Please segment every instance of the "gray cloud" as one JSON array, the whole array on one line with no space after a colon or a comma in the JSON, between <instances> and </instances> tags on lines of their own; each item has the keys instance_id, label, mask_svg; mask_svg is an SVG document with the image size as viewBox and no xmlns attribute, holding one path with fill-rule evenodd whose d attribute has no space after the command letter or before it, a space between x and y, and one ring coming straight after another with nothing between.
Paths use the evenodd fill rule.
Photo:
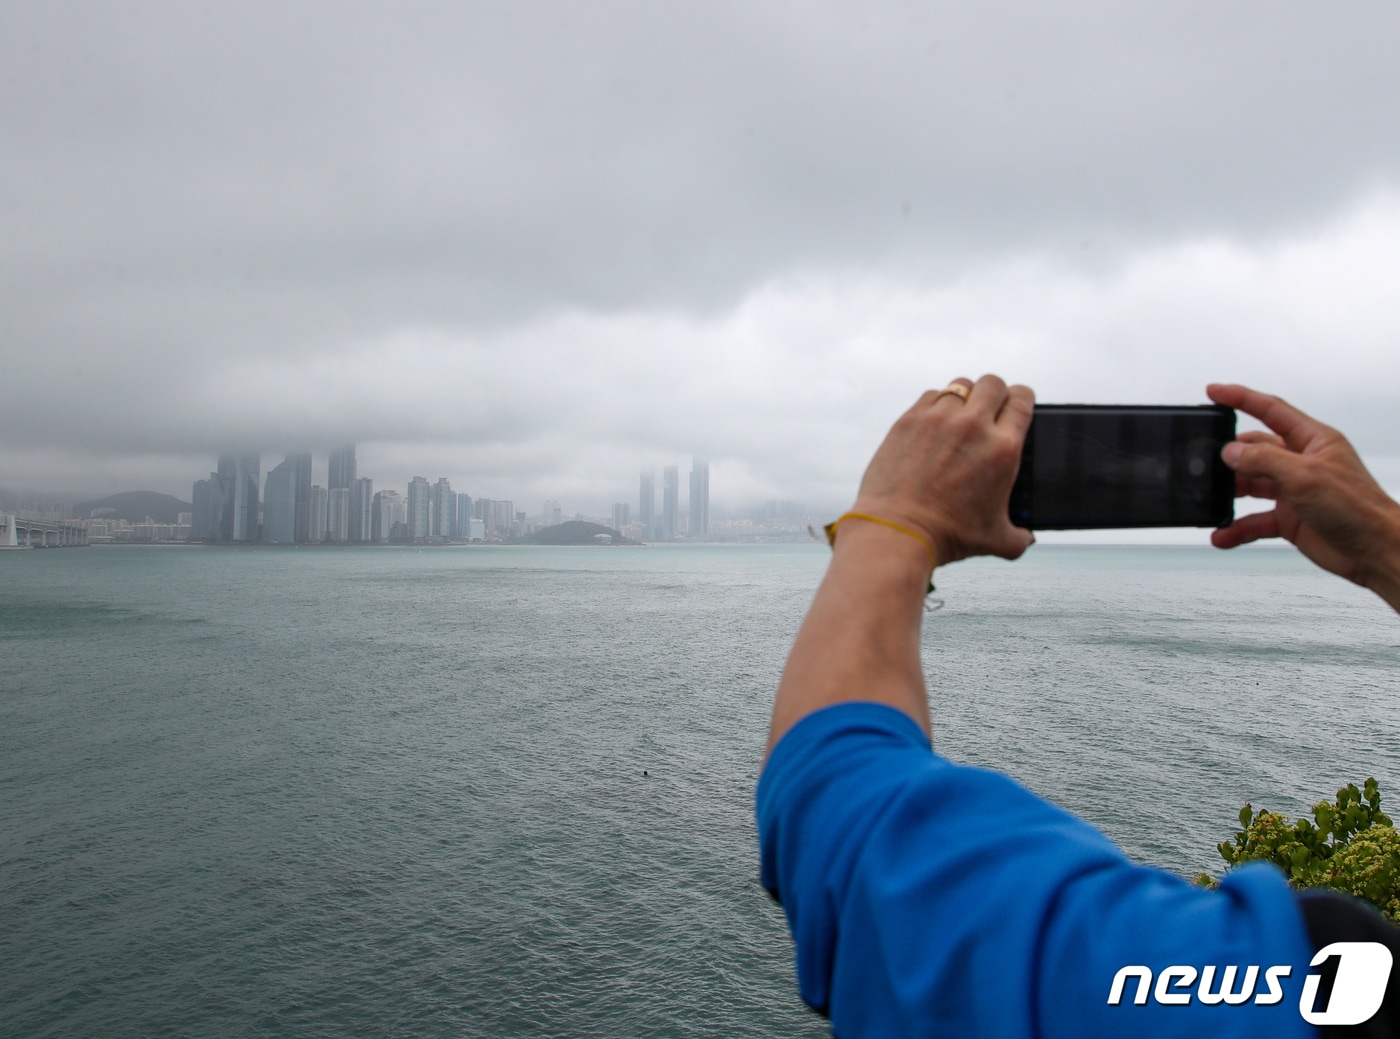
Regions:
<instances>
[{"instance_id":1,"label":"gray cloud","mask_svg":"<svg viewBox=\"0 0 1400 1039\"><path fill-rule=\"evenodd\" d=\"M882 427L924 383L996 365L1058 397L1198 396L1204 378L1226 375L1310 392L1320 409L1352 420L1377 455L1400 454L1387 420L1398 319L1368 263L1394 260L1393 194L1400 180L1400 72L1392 56L1400 11L1264 5L993 4L947 11L883 4L250 4L219 10L140 4L10 6L0 24L0 482L96 490L116 472L167 484L189 460L239 442L268 448L359 439L393 482L431 462L456 479L611 500L639 465L706 452L737 493L841 498Z\"/></svg>"}]
</instances>

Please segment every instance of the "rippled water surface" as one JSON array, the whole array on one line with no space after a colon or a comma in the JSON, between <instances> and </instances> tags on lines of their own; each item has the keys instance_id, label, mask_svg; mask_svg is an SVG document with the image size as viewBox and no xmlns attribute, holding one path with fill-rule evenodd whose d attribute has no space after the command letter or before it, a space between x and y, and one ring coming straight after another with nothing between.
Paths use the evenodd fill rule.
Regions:
<instances>
[{"instance_id":1,"label":"rippled water surface","mask_svg":"<svg viewBox=\"0 0 1400 1039\"><path fill-rule=\"evenodd\" d=\"M0 1034L20 1036L819 1036L827 1029L796 1000L783 917L757 885L751 799L771 695L788 645L826 561L824 549L804 546L409 550L83 549L0 553ZM1373 775L1400 797L1400 622L1367 594L1311 569L1288 551L1040 547L1018 564L979 560L939 572L944 606L924 627L937 747L952 758L999 767L1094 821L1136 857L1183 872L1210 867L1243 801L1298 812L1345 782Z\"/></svg>"}]
</instances>

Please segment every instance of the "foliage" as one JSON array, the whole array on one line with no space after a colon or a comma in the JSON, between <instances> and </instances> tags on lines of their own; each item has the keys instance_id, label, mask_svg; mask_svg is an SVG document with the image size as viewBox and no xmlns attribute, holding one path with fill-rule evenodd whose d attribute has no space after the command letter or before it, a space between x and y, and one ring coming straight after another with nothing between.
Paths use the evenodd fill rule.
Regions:
<instances>
[{"instance_id":1,"label":"foliage","mask_svg":"<svg viewBox=\"0 0 1400 1039\"><path fill-rule=\"evenodd\" d=\"M1279 865L1295 888L1327 887L1365 899L1391 918L1400 922L1400 839L1390 818L1380 810L1381 799L1376 779L1368 778L1360 790L1354 783L1338 790L1336 802L1323 801L1313 807L1313 819L1302 817L1293 822L1273 811L1255 812L1249 803L1238 813L1242 828L1233 839L1217 846L1229 869L1249 861L1265 860ZM1213 885L1215 880L1201 873L1197 882Z\"/></svg>"}]
</instances>

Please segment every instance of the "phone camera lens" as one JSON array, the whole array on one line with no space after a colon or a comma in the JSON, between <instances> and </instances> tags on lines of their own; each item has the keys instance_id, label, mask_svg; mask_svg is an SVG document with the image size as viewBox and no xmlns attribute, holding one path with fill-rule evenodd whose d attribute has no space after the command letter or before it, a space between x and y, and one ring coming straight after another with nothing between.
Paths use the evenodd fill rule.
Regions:
<instances>
[{"instance_id":1,"label":"phone camera lens","mask_svg":"<svg viewBox=\"0 0 1400 1039\"><path fill-rule=\"evenodd\" d=\"M1188 470L1191 475L1198 477L1204 474L1207 468L1205 460L1199 457L1191 459L1188 464Z\"/></svg>"}]
</instances>

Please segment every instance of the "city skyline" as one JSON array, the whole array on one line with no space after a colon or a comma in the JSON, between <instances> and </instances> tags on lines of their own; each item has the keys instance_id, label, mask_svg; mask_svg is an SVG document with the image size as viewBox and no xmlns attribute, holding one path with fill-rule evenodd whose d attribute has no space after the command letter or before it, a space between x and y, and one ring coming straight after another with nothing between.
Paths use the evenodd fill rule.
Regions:
<instances>
[{"instance_id":1,"label":"city skyline","mask_svg":"<svg viewBox=\"0 0 1400 1039\"><path fill-rule=\"evenodd\" d=\"M222 454L208 477L193 482L188 538L196 541L275 544L382 543L393 541L474 540L511 538L562 522L565 514L559 499L545 499L539 515L515 508L514 500L477 497L454 490L448 478L411 477L403 494L393 487L375 493L373 478L357 475L356 444L344 444L330 452L325 467L327 487L314 483L317 469L312 451L285 452L283 460L262 473L261 453ZM642 470L636 501L613 502L609 517L611 528L639 540L707 540L712 533L709 462L692 457L685 517L679 509L679 466L665 466L662 516L655 514L654 469Z\"/></svg>"}]
</instances>

